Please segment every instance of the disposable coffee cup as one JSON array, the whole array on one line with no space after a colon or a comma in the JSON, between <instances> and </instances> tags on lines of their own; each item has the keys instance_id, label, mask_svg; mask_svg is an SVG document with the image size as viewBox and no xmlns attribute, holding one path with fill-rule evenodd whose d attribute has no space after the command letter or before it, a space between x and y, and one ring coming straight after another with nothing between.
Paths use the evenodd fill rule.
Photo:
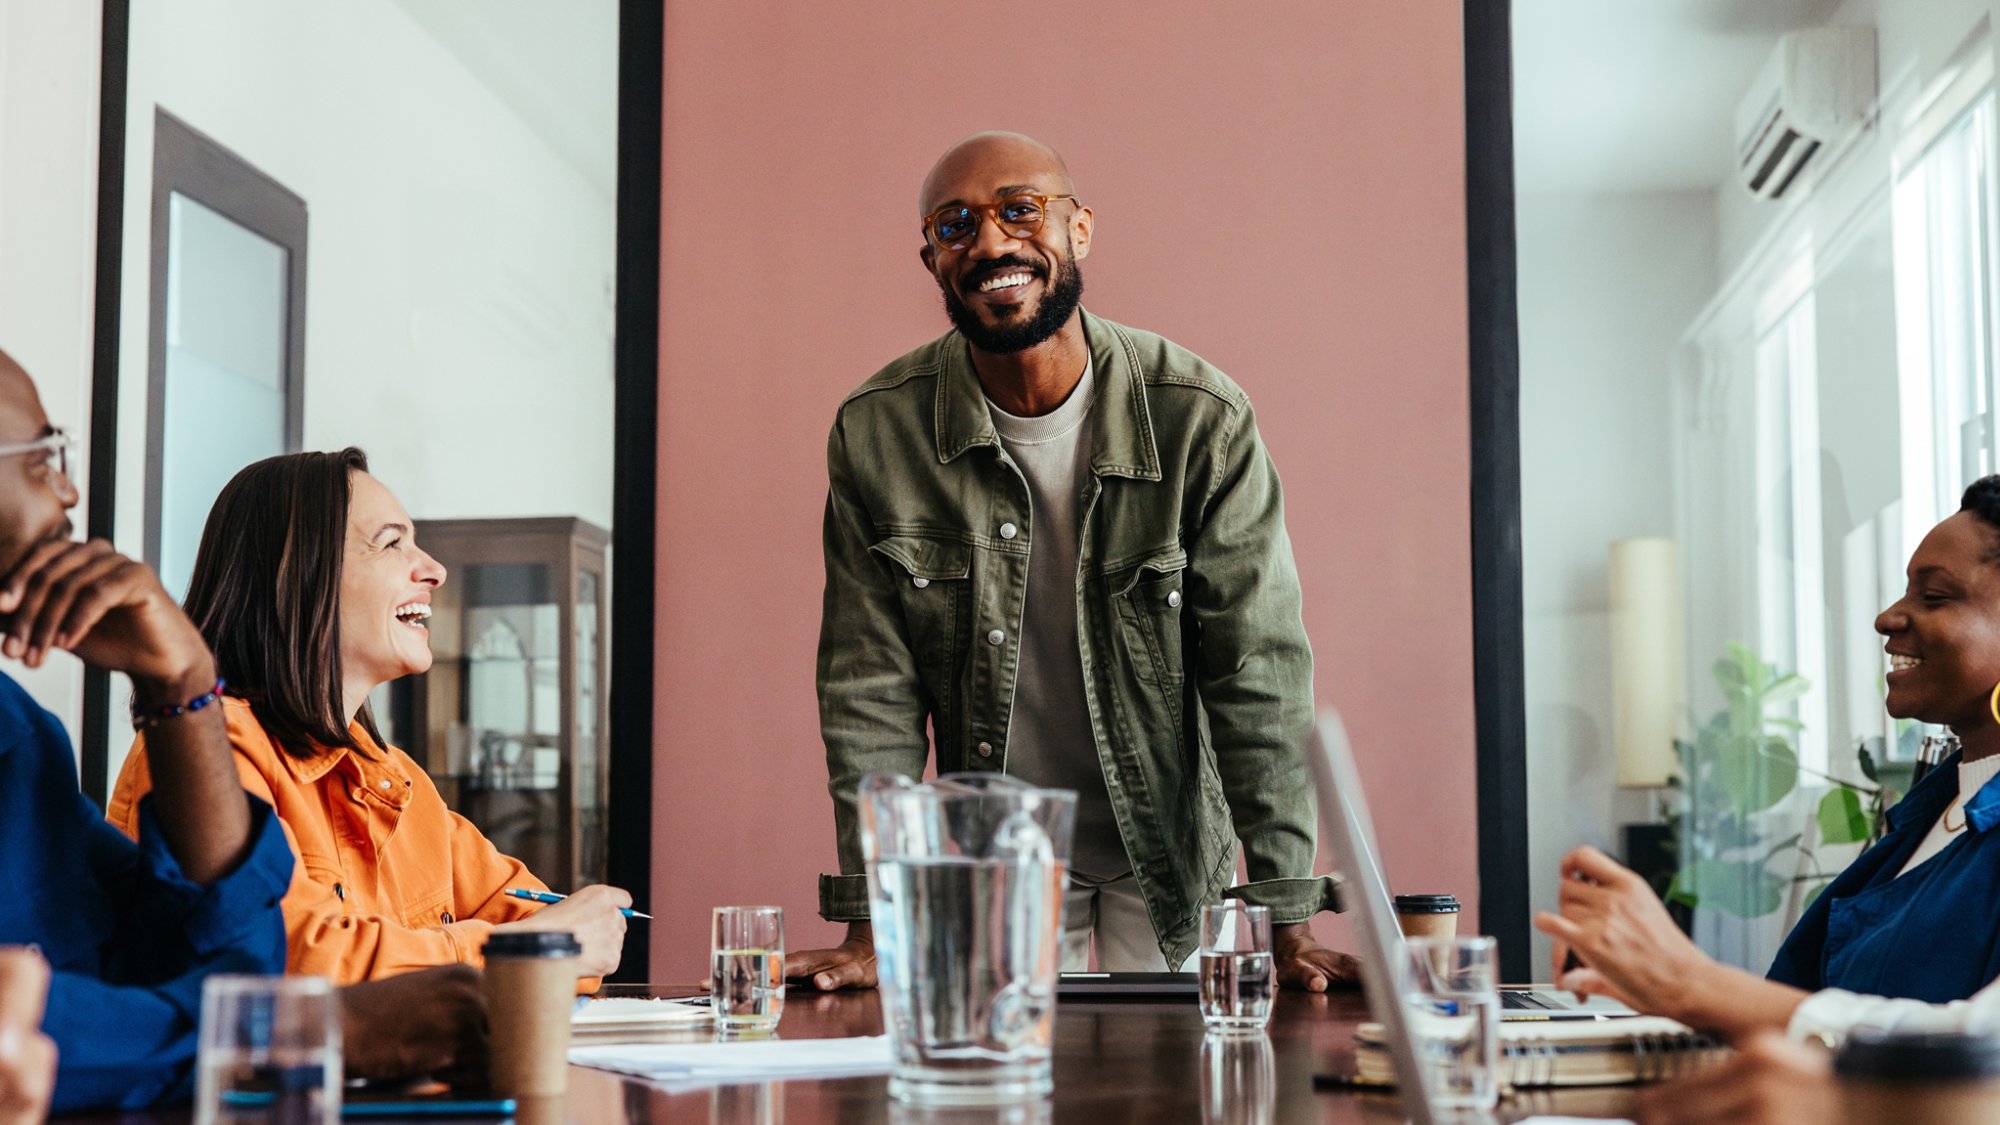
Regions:
<instances>
[{"instance_id":1,"label":"disposable coffee cup","mask_svg":"<svg viewBox=\"0 0 2000 1125\"><path fill-rule=\"evenodd\" d=\"M1850 1038L1833 1060L1840 1084L1846 1125L1892 1121L1900 1125L1985 1125L2000 1120L2000 1037L1962 1034L1865 1033Z\"/></svg>"},{"instance_id":2,"label":"disposable coffee cup","mask_svg":"<svg viewBox=\"0 0 2000 1125\"><path fill-rule=\"evenodd\" d=\"M1456 925L1461 906L1455 896L1444 894L1394 896L1394 905L1398 924L1405 937L1450 939L1456 936Z\"/></svg>"},{"instance_id":3,"label":"disposable coffee cup","mask_svg":"<svg viewBox=\"0 0 2000 1125\"><path fill-rule=\"evenodd\" d=\"M581 946L570 932L555 931L495 932L485 944L484 985L488 1008L492 1085L497 1093L519 1099L559 1096L565 1093L568 1069L567 1057Z\"/></svg>"}]
</instances>

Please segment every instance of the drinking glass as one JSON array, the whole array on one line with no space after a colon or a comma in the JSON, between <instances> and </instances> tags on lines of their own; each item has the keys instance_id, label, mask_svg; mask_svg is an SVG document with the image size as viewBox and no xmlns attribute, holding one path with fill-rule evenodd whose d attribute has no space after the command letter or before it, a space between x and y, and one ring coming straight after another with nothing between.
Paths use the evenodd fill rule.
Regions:
<instances>
[{"instance_id":1,"label":"drinking glass","mask_svg":"<svg viewBox=\"0 0 2000 1125\"><path fill-rule=\"evenodd\" d=\"M1202 912L1198 962L1201 1013L1208 1027L1218 1031L1258 1031L1269 1023L1275 984L1269 908L1231 900L1205 907Z\"/></svg>"},{"instance_id":2,"label":"drinking glass","mask_svg":"<svg viewBox=\"0 0 2000 1125\"><path fill-rule=\"evenodd\" d=\"M1073 828L1075 793L1040 789L1003 774L944 774L929 785L896 775L869 774L860 787L862 830L884 1017L894 1057L889 1090L897 1100L924 1105L993 1105L1041 1098L1052 1091L1051 1045L1062 934L1062 905Z\"/></svg>"},{"instance_id":3,"label":"drinking glass","mask_svg":"<svg viewBox=\"0 0 2000 1125\"><path fill-rule=\"evenodd\" d=\"M779 1021L785 999L783 909L773 906L722 906L714 908L711 950L711 1003L717 1031L724 1037L771 1034Z\"/></svg>"},{"instance_id":4,"label":"drinking glass","mask_svg":"<svg viewBox=\"0 0 2000 1125\"><path fill-rule=\"evenodd\" d=\"M267 1123L287 1125L332 1124L340 1119L342 1070L338 1004L332 983L324 977L294 976L215 975L204 981L197 1057L196 1122L200 1125Z\"/></svg>"},{"instance_id":5,"label":"drinking glass","mask_svg":"<svg viewBox=\"0 0 2000 1125\"><path fill-rule=\"evenodd\" d=\"M1404 1000L1418 1063L1430 1071L1438 1107L1453 1110L1487 1110L1498 1104L1499 1001L1497 992L1496 943L1491 937L1408 938L1406 960L1401 972Z\"/></svg>"}]
</instances>

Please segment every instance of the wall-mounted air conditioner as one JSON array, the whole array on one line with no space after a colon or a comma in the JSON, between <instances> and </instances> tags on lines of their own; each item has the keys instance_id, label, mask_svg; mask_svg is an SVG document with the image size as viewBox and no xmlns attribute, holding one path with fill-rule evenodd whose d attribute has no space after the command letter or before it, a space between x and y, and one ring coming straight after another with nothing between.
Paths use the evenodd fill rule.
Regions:
<instances>
[{"instance_id":1,"label":"wall-mounted air conditioner","mask_svg":"<svg viewBox=\"0 0 2000 1125\"><path fill-rule=\"evenodd\" d=\"M1827 165L1833 153L1856 133L1873 110L1877 94L1876 32L1870 27L1835 27L1792 32L1781 39L1736 110L1736 154L1739 181L1757 198L1775 200L1801 185L1807 168Z\"/></svg>"}]
</instances>

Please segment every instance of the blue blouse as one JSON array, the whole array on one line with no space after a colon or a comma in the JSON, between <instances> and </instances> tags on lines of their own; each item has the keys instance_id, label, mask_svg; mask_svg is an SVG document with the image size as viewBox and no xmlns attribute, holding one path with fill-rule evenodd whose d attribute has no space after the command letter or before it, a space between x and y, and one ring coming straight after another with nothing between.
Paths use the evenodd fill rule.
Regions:
<instances>
[{"instance_id":1,"label":"blue blouse","mask_svg":"<svg viewBox=\"0 0 2000 1125\"><path fill-rule=\"evenodd\" d=\"M212 972L283 973L286 939L279 904L292 876L293 856L271 807L252 800L253 848L236 870L206 886L187 880L163 842L150 805L142 807L137 844L104 821L102 812L80 793L71 745L60 723L10 678L0 673L0 881L8 900L0 915L0 944L37 944L53 969L43 1029L59 1048L59 1070L52 1108L57 1112L106 1107L137 1108L188 1095L191 1085L202 983Z\"/></svg>"},{"instance_id":2,"label":"blue blouse","mask_svg":"<svg viewBox=\"0 0 2000 1125\"><path fill-rule=\"evenodd\" d=\"M1810 990L1837 988L1864 994L1938 1002L1965 999L2000 976L2000 830L2000 777L1987 782L1964 806L1967 828L1941 851L1900 877L1896 877L1958 793L1957 754L1926 775L1887 815L1889 832L1836 878L1808 910L1780 948L1768 979Z\"/></svg>"}]
</instances>

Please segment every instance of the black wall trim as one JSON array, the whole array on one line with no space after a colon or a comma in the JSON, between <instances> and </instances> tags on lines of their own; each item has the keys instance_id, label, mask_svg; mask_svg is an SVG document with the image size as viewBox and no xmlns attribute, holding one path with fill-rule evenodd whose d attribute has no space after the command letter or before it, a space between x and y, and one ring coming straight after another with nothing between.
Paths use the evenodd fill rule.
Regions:
<instances>
[{"instance_id":1,"label":"black wall trim","mask_svg":"<svg viewBox=\"0 0 2000 1125\"><path fill-rule=\"evenodd\" d=\"M1480 932L1498 938L1503 980L1541 979L1530 964L1531 948L1523 631L1518 335L1511 90L1511 0L1465 0L1463 7L1466 126L1470 373L1471 471L1477 811L1479 844Z\"/></svg>"},{"instance_id":2,"label":"black wall trim","mask_svg":"<svg viewBox=\"0 0 2000 1125\"><path fill-rule=\"evenodd\" d=\"M664 32L662 0L620 0L615 368L615 463L609 749L610 773L608 879L631 892L637 909L649 912L653 818L654 676L659 379ZM628 942L616 981L649 981L649 943L643 925L637 938Z\"/></svg>"},{"instance_id":3,"label":"black wall trim","mask_svg":"<svg viewBox=\"0 0 2000 1125\"><path fill-rule=\"evenodd\" d=\"M129 25L129 0L103 0L102 13L95 287L93 330L94 336L88 458L89 501L86 517L87 534L93 538L111 539L115 521L115 482L118 422L120 335ZM110 733L110 676L102 670L86 667L80 733L81 785L86 797L101 804L108 793L108 748Z\"/></svg>"}]
</instances>

